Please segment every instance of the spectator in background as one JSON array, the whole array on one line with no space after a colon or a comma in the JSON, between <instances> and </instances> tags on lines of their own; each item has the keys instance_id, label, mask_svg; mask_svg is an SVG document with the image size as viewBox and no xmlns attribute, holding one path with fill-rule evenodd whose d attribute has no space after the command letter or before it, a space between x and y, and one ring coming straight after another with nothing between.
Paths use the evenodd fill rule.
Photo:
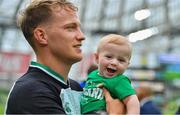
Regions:
<instances>
[{"instance_id":1,"label":"spectator in background","mask_svg":"<svg viewBox=\"0 0 180 115\"><path fill-rule=\"evenodd\" d=\"M177 112L176 110L176 115L180 115L180 107L179 105Z\"/></svg>"},{"instance_id":2,"label":"spectator in background","mask_svg":"<svg viewBox=\"0 0 180 115\"><path fill-rule=\"evenodd\" d=\"M152 99L153 93L152 89L148 86L141 86L140 84L140 86L136 88L136 93L140 102L140 113L141 115L146 114L161 114L160 108L154 103Z\"/></svg>"}]
</instances>

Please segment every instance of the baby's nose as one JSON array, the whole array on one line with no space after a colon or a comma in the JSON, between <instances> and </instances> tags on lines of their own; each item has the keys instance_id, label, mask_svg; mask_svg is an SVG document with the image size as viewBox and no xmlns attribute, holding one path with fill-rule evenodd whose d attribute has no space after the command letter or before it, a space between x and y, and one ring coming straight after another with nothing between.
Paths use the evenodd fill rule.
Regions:
<instances>
[{"instance_id":1,"label":"baby's nose","mask_svg":"<svg viewBox=\"0 0 180 115\"><path fill-rule=\"evenodd\" d=\"M112 61L111 59L111 64L113 65L117 65L118 64L118 60L117 59L113 59Z\"/></svg>"}]
</instances>

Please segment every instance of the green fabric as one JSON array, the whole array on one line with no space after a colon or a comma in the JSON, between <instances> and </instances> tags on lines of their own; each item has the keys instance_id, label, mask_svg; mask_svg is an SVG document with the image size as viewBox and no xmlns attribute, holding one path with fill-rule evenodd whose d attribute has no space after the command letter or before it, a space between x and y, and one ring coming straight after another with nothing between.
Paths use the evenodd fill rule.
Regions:
<instances>
[{"instance_id":1,"label":"green fabric","mask_svg":"<svg viewBox=\"0 0 180 115\"><path fill-rule=\"evenodd\" d=\"M92 111L101 110L101 109L105 110L106 107L105 100L104 98L102 89L98 88L97 85L101 83L103 83L104 87L108 89L109 92L110 90L111 95L113 98L117 98L121 100L122 100L126 97L130 95L131 95L135 94L135 90L132 88L130 80L126 76L122 75L118 75L111 78L106 78L102 76L98 75L99 70L96 70L89 74L87 82L85 87L84 90L83 94L81 98L81 112L83 113L87 113Z\"/></svg>"},{"instance_id":2,"label":"green fabric","mask_svg":"<svg viewBox=\"0 0 180 115\"><path fill-rule=\"evenodd\" d=\"M59 74L47 66L39 63L37 62L31 61L30 65L31 67L35 67L41 69L42 70L57 80L65 84L67 84L64 80L64 78Z\"/></svg>"}]
</instances>

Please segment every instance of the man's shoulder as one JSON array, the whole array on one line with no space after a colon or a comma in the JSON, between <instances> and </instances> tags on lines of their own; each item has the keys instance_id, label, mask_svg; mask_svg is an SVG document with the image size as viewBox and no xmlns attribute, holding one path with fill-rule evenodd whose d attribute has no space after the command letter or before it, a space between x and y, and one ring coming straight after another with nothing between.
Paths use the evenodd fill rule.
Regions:
<instances>
[{"instance_id":1,"label":"man's shoulder","mask_svg":"<svg viewBox=\"0 0 180 115\"><path fill-rule=\"evenodd\" d=\"M42 71L37 70L39 69L33 68L31 69L30 69L15 82L14 88L17 89L22 90L26 92L27 91L35 91L41 89L43 91L47 91L45 90L52 89L53 87L57 87L59 86L57 82L54 82L57 80L54 80L54 79L50 77Z\"/></svg>"},{"instance_id":2,"label":"man's shoulder","mask_svg":"<svg viewBox=\"0 0 180 115\"><path fill-rule=\"evenodd\" d=\"M39 72L34 70L28 70L27 72L20 77L18 79L16 82L16 84L21 84L26 85L30 84L32 86L33 84L33 87L35 83L36 83L41 79L43 79L42 75L43 76L44 76L43 72Z\"/></svg>"}]
</instances>

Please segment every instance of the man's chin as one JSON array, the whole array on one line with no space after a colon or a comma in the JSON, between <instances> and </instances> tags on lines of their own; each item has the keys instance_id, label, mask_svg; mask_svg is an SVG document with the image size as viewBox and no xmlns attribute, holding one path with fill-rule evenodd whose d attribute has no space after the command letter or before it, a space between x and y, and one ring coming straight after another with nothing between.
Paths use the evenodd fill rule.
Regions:
<instances>
[{"instance_id":1,"label":"man's chin","mask_svg":"<svg viewBox=\"0 0 180 115\"><path fill-rule=\"evenodd\" d=\"M77 56L79 57L74 58L73 62L76 63L82 60L83 57L81 56Z\"/></svg>"},{"instance_id":2,"label":"man's chin","mask_svg":"<svg viewBox=\"0 0 180 115\"><path fill-rule=\"evenodd\" d=\"M80 61L83 59L83 56L81 55L77 57L77 60Z\"/></svg>"}]
</instances>

